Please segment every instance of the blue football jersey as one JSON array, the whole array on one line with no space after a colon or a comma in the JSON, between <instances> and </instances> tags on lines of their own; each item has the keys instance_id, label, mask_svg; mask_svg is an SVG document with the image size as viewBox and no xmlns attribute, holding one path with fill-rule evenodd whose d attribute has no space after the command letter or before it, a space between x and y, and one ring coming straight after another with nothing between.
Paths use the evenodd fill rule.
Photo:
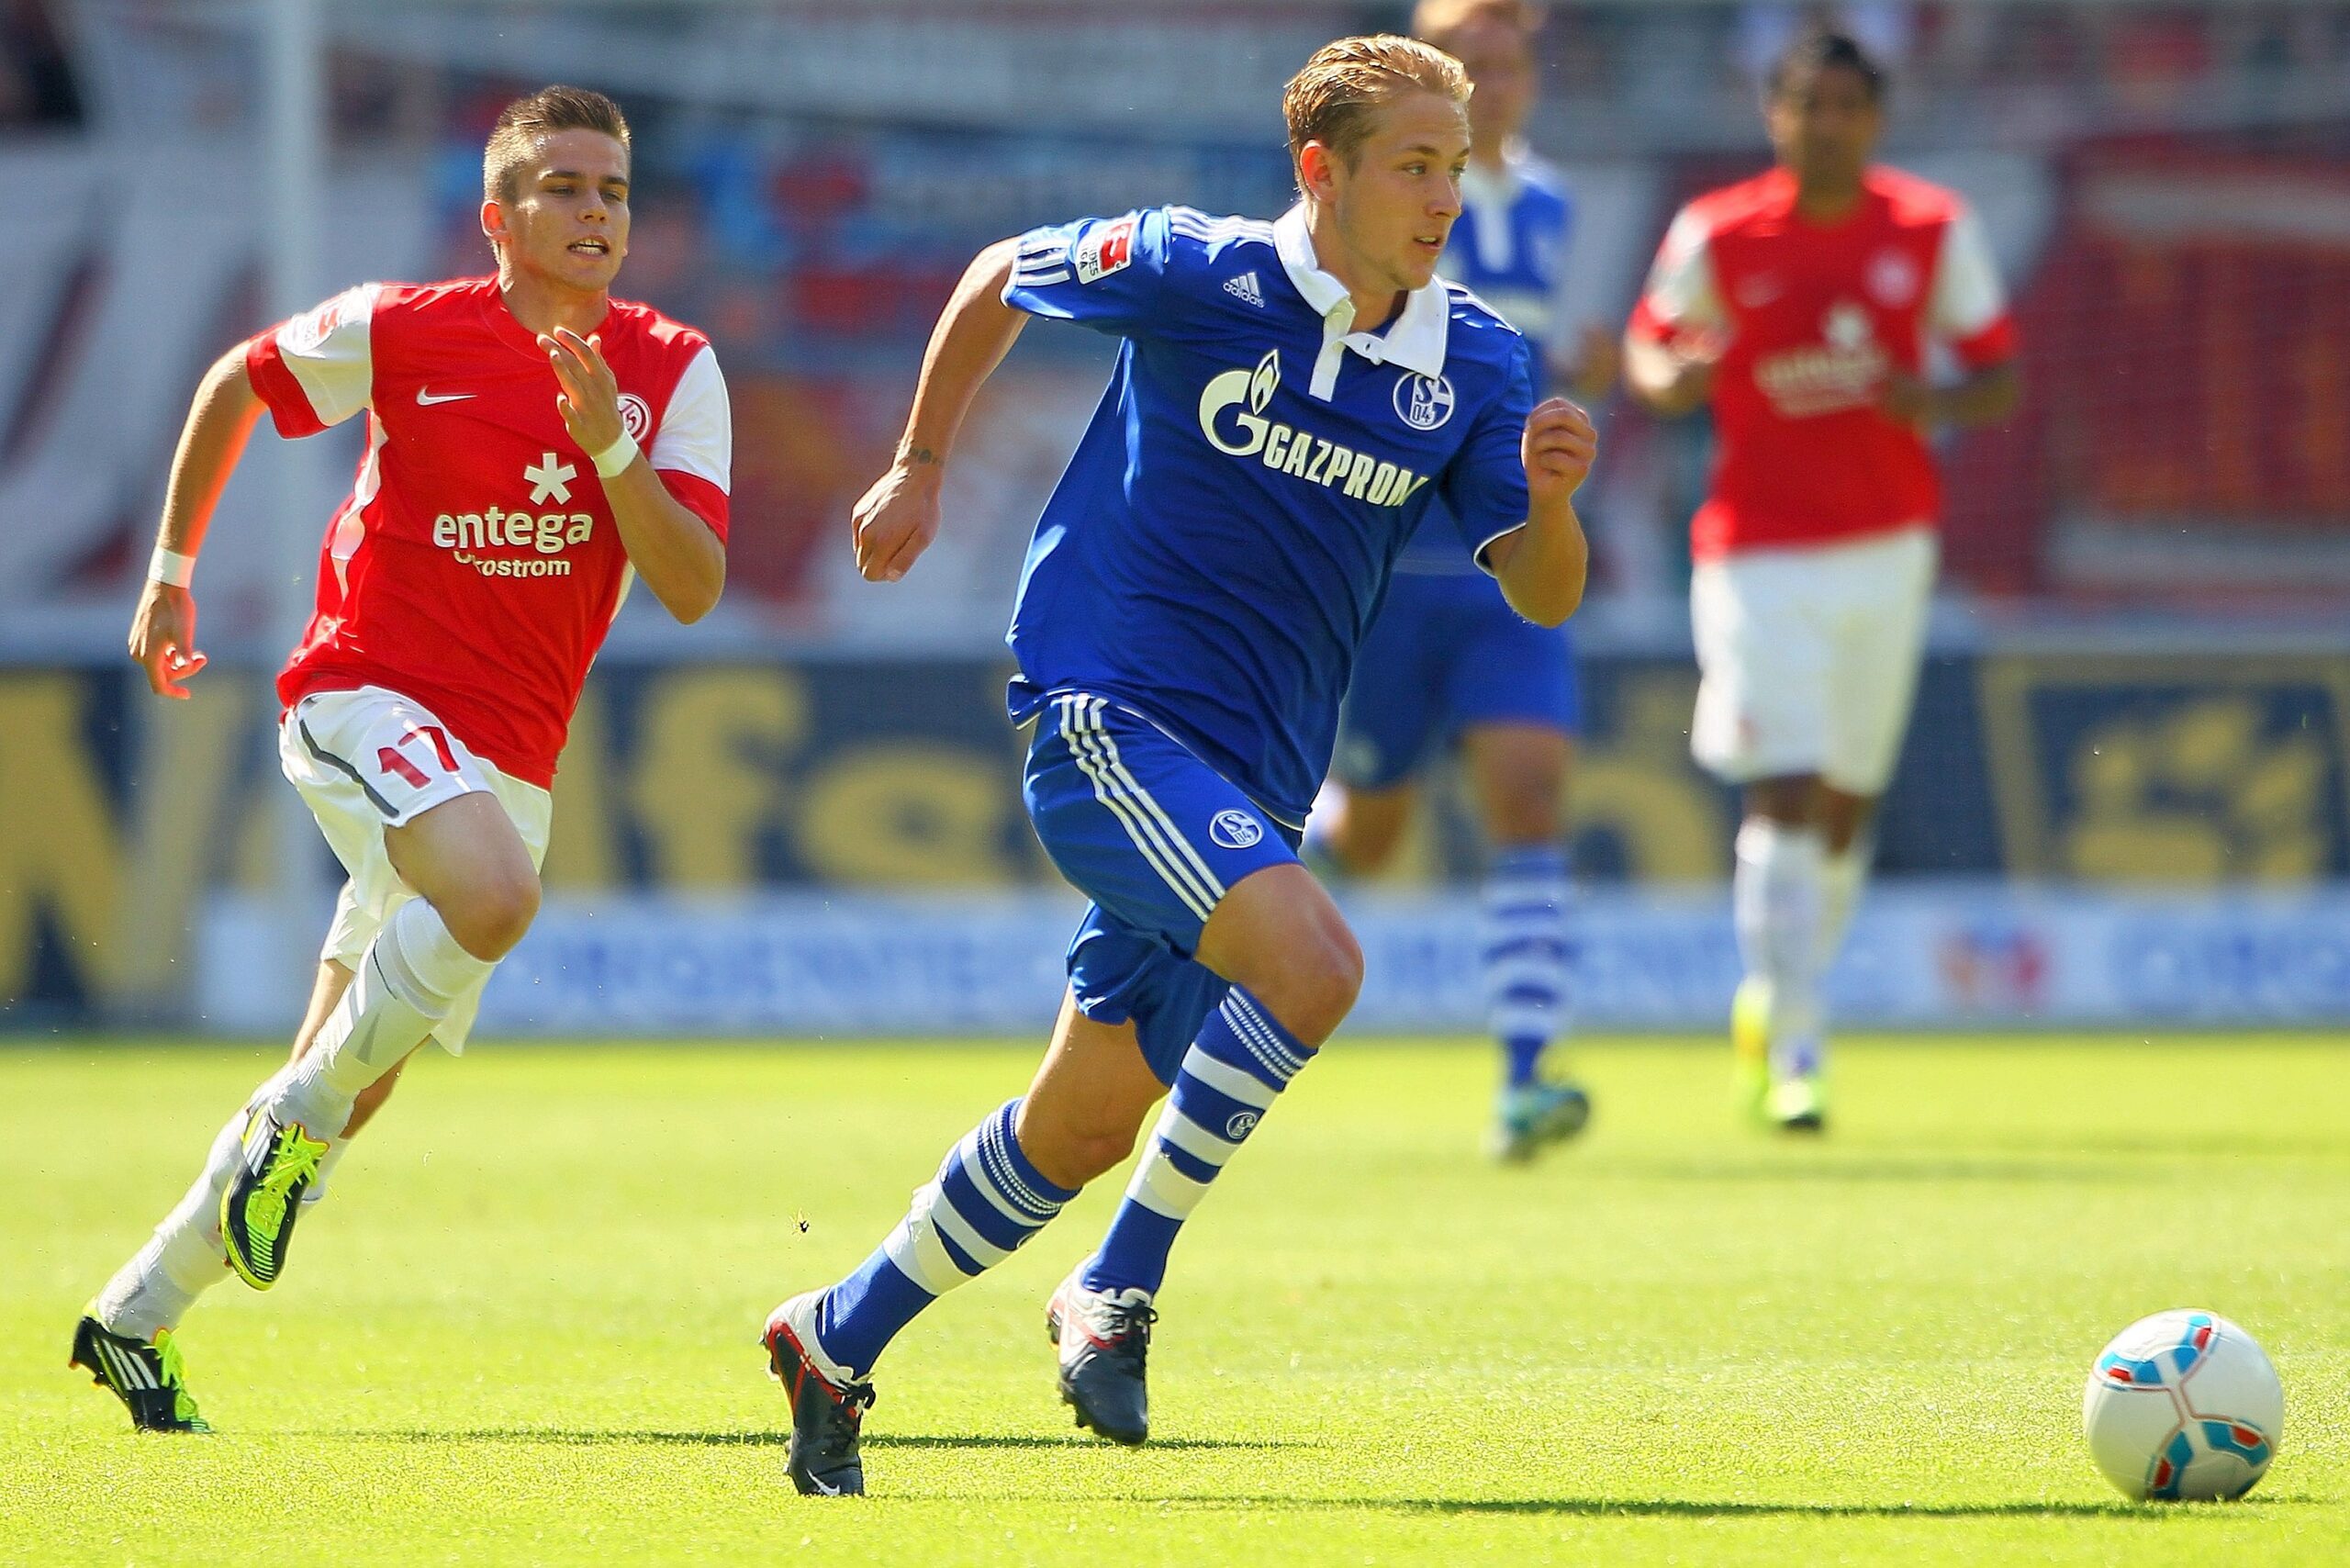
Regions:
<instances>
[{"instance_id":1,"label":"blue football jersey","mask_svg":"<svg viewBox=\"0 0 2350 1568\"><path fill-rule=\"evenodd\" d=\"M1505 173L1494 176L1473 166L1462 183L1463 209L1454 225L1438 268L1448 277L1465 285L1537 346L1551 342L1556 326L1558 293L1573 218L1572 201L1563 182L1550 165L1514 147L1507 157ZM1400 564L1403 570L1465 573L1474 569L1440 512L1425 520ZM1538 383L1543 379L1543 355L1538 346L1534 355Z\"/></svg>"},{"instance_id":2,"label":"blue football jersey","mask_svg":"<svg viewBox=\"0 0 2350 1568\"><path fill-rule=\"evenodd\" d=\"M1022 237L1005 302L1039 317L1076 321L1123 340L1108 386L1037 524L1008 638L1020 667L1008 697L1014 721L1025 722L1055 690L1080 689L1106 697L1153 721L1284 823L1302 825L1329 761L1341 697L1398 554L1438 497L1470 555L1526 521L1529 503L1519 443L1533 398L1532 360L1525 339L1465 289L1439 279L1414 294L1385 330L1355 332L1346 288L1315 263L1301 207L1273 224L1168 207L1041 228Z\"/></svg>"}]
</instances>

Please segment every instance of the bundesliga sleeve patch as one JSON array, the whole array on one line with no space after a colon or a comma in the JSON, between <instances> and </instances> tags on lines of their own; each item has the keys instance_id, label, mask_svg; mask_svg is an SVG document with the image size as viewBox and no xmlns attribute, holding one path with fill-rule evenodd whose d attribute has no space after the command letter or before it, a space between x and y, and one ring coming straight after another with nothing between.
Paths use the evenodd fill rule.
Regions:
<instances>
[{"instance_id":1,"label":"bundesliga sleeve patch","mask_svg":"<svg viewBox=\"0 0 2350 1568\"><path fill-rule=\"evenodd\" d=\"M1138 218L1130 216L1093 226L1075 249L1074 261L1077 280L1081 284L1091 284L1127 267L1131 261Z\"/></svg>"}]
</instances>

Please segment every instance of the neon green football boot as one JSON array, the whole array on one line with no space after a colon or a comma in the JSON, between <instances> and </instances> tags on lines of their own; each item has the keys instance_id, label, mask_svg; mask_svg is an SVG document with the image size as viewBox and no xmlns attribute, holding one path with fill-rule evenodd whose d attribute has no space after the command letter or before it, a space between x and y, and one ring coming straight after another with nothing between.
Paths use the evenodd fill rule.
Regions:
<instances>
[{"instance_id":1,"label":"neon green football boot","mask_svg":"<svg viewBox=\"0 0 2350 1568\"><path fill-rule=\"evenodd\" d=\"M301 1199L317 1176L329 1143L309 1137L300 1123L280 1125L266 1109L255 1109L242 1137L243 1160L221 1199L220 1224L229 1264L241 1279L256 1290L269 1289L282 1272L294 1225L302 1208Z\"/></svg>"},{"instance_id":2,"label":"neon green football boot","mask_svg":"<svg viewBox=\"0 0 2350 1568\"><path fill-rule=\"evenodd\" d=\"M77 1323L69 1364L90 1372L95 1383L120 1397L139 1431L210 1432L185 1385L185 1372L177 1346L169 1329L159 1330L151 1343L112 1332L96 1319L94 1309Z\"/></svg>"}]
</instances>

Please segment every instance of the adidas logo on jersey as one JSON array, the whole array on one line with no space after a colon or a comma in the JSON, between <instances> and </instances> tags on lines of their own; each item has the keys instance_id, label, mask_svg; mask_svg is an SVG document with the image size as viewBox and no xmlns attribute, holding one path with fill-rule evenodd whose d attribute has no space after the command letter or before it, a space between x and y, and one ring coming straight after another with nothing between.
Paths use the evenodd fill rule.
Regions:
<instances>
[{"instance_id":1,"label":"adidas logo on jersey","mask_svg":"<svg viewBox=\"0 0 2350 1568\"><path fill-rule=\"evenodd\" d=\"M1257 274L1253 269L1227 280L1223 286L1225 292L1255 308L1262 308L1265 303Z\"/></svg>"}]
</instances>

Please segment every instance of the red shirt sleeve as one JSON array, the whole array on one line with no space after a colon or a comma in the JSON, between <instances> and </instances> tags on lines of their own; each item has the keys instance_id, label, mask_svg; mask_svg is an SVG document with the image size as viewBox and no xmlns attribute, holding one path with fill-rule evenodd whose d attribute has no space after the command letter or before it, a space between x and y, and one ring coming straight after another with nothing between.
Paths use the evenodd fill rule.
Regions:
<instances>
[{"instance_id":1,"label":"red shirt sleeve","mask_svg":"<svg viewBox=\"0 0 2350 1568\"><path fill-rule=\"evenodd\" d=\"M730 498L727 492L710 481L696 475L678 470L656 469L657 476L671 497L707 523L722 543L728 540L730 521Z\"/></svg>"}]
</instances>

